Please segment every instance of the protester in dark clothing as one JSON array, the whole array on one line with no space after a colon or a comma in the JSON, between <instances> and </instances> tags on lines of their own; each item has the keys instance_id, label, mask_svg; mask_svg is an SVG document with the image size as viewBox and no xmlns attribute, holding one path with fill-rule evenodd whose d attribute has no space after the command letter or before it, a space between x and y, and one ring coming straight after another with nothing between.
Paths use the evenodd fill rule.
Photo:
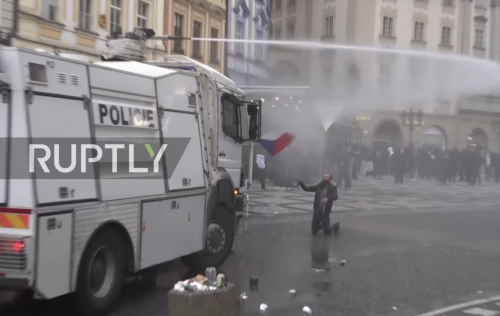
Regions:
<instances>
[{"instance_id":1,"label":"protester in dark clothing","mask_svg":"<svg viewBox=\"0 0 500 316\"><path fill-rule=\"evenodd\" d=\"M352 159L353 157L350 148L343 146L339 151L337 163L337 172L336 183L339 188L343 185L347 188L351 188L351 173Z\"/></svg>"},{"instance_id":2,"label":"protester in dark clothing","mask_svg":"<svg viewBox=\"0 0 500 316\"><path fill-rule=\"evenodd\" d=\"M381 150L378 150L373 153L373 159L372 157L374 173L373 174L375 179L382 179L383 169L383 158Z\"/></svg>"},{"instance_id":3,"label":"protester in dark clothing","mask_svg":"<svg viewBox=\"0 0 500 316\"><path fill-rule=\"evenodd\" d=\"M451 168L450 183L451 181L454 183L456 182L456 178L458 174L460 166L460 153L458 149L454 147L451 153Z\"/></svg>"},{"instance_id":4,"label":"protester in dark clothing","mask_svg":"<svg viewBox=\"0 0 500 316\"><path fill-rule=\"evenodd\" d=\"M397 150L393 155L395 171L395 183L398 183L403 184L404 178L404 174L407 163L406 156L406 152L403 147L402 149Z\"/></svg>"},{"instance_id":5,"label":"protester in dark clothing","mask_svg":"<svg viewBox=\"0 0 500 316\"><path fill-rule=\"evenodd\" d=\"M265 159L263 165L259 165L257 162L257 158L255 164L254 162L254 167L256 179L258 179L261 184L261 188L264 190L266 190L266 184L267 174L266 170Z\"/></svg>"},{"instance_id":6,"label":"protester in dark clothing","mask_svg":"<svg viewBox=\"0 0 500 316\"><path fill-rule=\"evenodd\" d=\"M415 174L415 152L413 144L410 144L410 145L406 151L406 166L408 169L409 174L411 179L413 179Z\"/></svg>"},{"instance_id":7,"label":"protester in dark clothing","mask_svg":"<svg viewBox=\"0 0 500 316\"><path fill-rule=\"evenodd\" d=\"M474 177L478 185L481 185L481 182L480 171L483 164L483 158L480 150L478 149L475 151L474 152L473 169L474 173Z\"/></svg>"},{"instance_id":8,"label":"protester in dark clothing","mask_svg":"<svg viewBox=\"0 0 500 316\"><path fill-rule=\"evenodd\" d=\"M358 173L360 172L361 162L361 152L359 148L355 147L354 149L353 158L352 177L352 179L357 180L358 180Z\"/></svg>"},{"instance_id":9,"label":"protester in dark clothing","mask_svg":"<svg viewBox=\"0 0 500 316\"><path fill-rule=\"evenodd\" d=\"M310 186L306 186L302 181L298 180L298 182L304 191L309 192L315 192L313 208L314 211L312 221L312 233L315 234L322 228L324 234L328 235L332 233L337 234L340 228L340 223L338 222L330 226L330 215L333 204L334 201L338 199L337 187L331 183L332 178L331 174L325 174L323 180L318 184Z\"/></svg>"}]
</instances>

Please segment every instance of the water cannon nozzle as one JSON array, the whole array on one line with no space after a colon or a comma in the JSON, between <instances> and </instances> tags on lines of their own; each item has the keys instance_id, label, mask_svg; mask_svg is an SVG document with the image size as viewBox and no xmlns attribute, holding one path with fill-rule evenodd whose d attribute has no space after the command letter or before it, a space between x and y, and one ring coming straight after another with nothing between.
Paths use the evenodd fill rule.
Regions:
<instances>
[{"instance_id":1,"label":"water cannon nozzle","mask_svg":"<svg viewBox=\"0 0 500 316\"><path fill-rule=\"evenodd\" d=\"M191 38L190 37L174 36L166 35L162 35L164 36L154 36L148 39L153 40L191 40Z\"/></svg>"}]
</instances>

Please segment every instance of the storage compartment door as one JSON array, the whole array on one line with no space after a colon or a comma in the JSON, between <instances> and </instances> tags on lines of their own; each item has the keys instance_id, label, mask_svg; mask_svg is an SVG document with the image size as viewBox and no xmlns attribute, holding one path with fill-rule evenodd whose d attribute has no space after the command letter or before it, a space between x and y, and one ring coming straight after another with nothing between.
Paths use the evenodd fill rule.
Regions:
<instances>
[{"instance_id":1,"label":"storage compartment door","mask_svg":"<svg viewBox=\"0 0 500 316\"><path fill-rule=\"evenodd\" d=\"M50 299L69 293L70 289L70 284L73 234L72 236L73 213L68 213L56 215L40 217L38 223L38 255L36 267L37 284L37 290L45 296L45 298Z\"/></svg>"},{"instance_id":2,"label":"storage compartment door","mask_svg":"<svg viewBox=\"0 0 500 316\"><path fill-rule=\"evenodd\" d=\"M34 167L36 183L37 204L62 203L97 199L95 172L93 164L86 164L86 174L81 173L80 153L82 144L91 144L91 136L88 111L82 100L68 99L34 95L33 102L29 106L29 115L32 143L38 143L47 144L52 154L46 164L50 173L44 172L40 163L35 159ZM60 166L64 168L71 167L72 163L71 159L75 159L76 163L75 169L65 174L58 172L54 165L55 144L60 144ZM36 149L34 157L44 157L43 149ZM76 145L76 155L72 157L71 152L71 143ZM87 149L87 157L95 157L93 151Z\"/></svg>"},{"instance_id":3,"label":"storage compartment door","mask_svg":"<svg viewBox=\"0 0 500 316\"><path fill-rule=\"evenodd\" d=\"M202 250L204 243L205 195L199 195L166 200L144 203L142 207L142 218L145 227L142 232L141 243L141 269L145 268Z\"/></svg>"},{"instance_id":4,"label":"storage compartment door","mask_svg":"<svg viewBox=\"0 0 500 316\"><path fill-rule=\"evenodd\" d=\"M203 166L203 153L201 148L200 137L198 122L194 113L184 113L164 111L162 121L162 130L164 141L167 145L166 152L166 156L168 179L169 191L205 187L205 178Z\"/></svg>"},{"instance_id":5,"label":"storage compartment door","mask_svg":"<svg viewBox=\"0 0 500 316\"><path fill-rule=\"evenodd\" d=\"M9 112L9 104L7 103L9 99L8 97L4 99L0 94L0 205L4 204L6 203L7 183L7 179L8 143Z\"/></svg>"}]
</instances>

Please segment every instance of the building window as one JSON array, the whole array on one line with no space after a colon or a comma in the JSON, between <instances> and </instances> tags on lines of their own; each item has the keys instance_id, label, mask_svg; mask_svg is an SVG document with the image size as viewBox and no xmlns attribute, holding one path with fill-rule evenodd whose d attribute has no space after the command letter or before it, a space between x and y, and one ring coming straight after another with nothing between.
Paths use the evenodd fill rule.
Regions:
<instances>
[{"instance_id":1,"label":"building window","mask_svg":"<svg viewBox=\"0 0 500 316\"><path fill-rule=\"evenodd\" d=\"M385 36L393 36L393 21L394 21L392 17L383 17L383 23L382 34Z\"/></svg>"},{"instance_id":2,"label":"building window","mask_svg":"<svg viewBox=\"0 0 500 316\"><path fill-rule=\"evenodd\" d=\"M414 33L414 40L421 41L425 40L424 39L424 29L425 27L423 22L415 22Z\"/></svg>"},{"instance_id":3,"label":"building window","mask_svg":"<svg viewBox=\"0 0 500 316\"><path fill-rule=\"evenodd\" d=\"M475 32L475 42L474 46L476 47L483 48L484 46L484 30L482 29L476 29Z\"/></svg>"},{"instance_id":4,"label":"building window","mask_svg":"<svg viewBox=\"0 0 500 316\"><path fill-rule=\"evenodd\" d=\"M290 37L290 38L294 36L294 32L295 26L294 24L289 24L288 27L288 37Z\"/></svg>"},{"instance_id":5,"label":"building window","mask_svg":"<svg viewBox=\"0 0 500 316\"><path fill-rule=\"evenodd\" d=\"M324 33L325 36L332 36L334 33L334 20L333 16L330 16L325 18Z\"/></svg>"},{"instance_id":6,"label":"building window","mask_svg":"<svg viewBox=\"0 0 500 316\"><path fill-rule=\"evenodd\" d=\"M193 51L192 53L194 58L202 59L201 45L201 41L193 41L192 43L193 47ZM193 24L193 36L194 38L198 38L202 37L202 23L198 21L194 21Z\"/></svg>"},{"instance_id":7,"label":"building window","mask_svg":"<svg viewBox=\"0 0 500 316\"><path fill-rule=\"evenodd\" d=\"M214 64L219 64L218 47L219 43L215 41L212 41L210 44L210 62ZM211 30L211 38L219 38L219 30L215 28L212 27Z\"/></svg>"},{"instance_id":8,"label":"building window","mask_svg":"<svg viewBox=\"0 0 500 316\"><path fill-rule=\"evenodd\" d=\"M149 3L148 3L144 1L139 1L138 6L138 15L137 17L138 21L137 26L143 28L148 28L149 7Z\"/></svg>"},{"instance_id":9,"label":"building window","mask_svg":"<svg viewBox=\"0 0 500 316\"><path fill-rule=\"evenodd\" d=\"M258 60L264 60L264 48L262 44L257 44L255 48L256 49L255 53L257 61ZM258 40L262 40L264 39L263 34L263 32L259 30L257 30L256 33L256 39Z\"/></svg>"},{"instance_id":10,"label":"building window","mask_svg":"<svg viewBox=\"0 0 500 316\"><path fill-rule=\"evenodd\" d=\"M447 6L450 7L454 5L453 0L443 0L443 6Z\"/></svg>"},{"instance_id":11,"label":"building window","mask_svg":"<svg viewBox=\"0 0 500 316\"><path fill-rule=\"evenodd\" d=\"M274 32L274 38L277 39L281 39L281 29L275 29Z\"/></svg>"},{"instance_id":12,"label":"building window","mask_svg":"<svg viewBox=\"0 0 500 316\"><path fill-rule=\"evenodd\" d=\"M174 21L174 35L178 37L182 37L183 35L183 22L184 16L180 14L176 13L175 12ZM175 40L174 43L174 52L182 54L184 53L182 40Z\"/></svg>"},{"instance_id":13,"label":"building window","mask_svg":"<svg viewBox=\"0 0 500 316\"><path fill-rule=\"evenodd\" d=\"M443 28L442 26L441 43L444 45L451 45L451 28L446 26L444 26Z\"/></svg>"},{"instance_id":14,"label":"building window","mask_svg":"<svg viewBox=\"0 0 500 316\"><path fill-rule=\"evenodd\" d=\"M277 10L281 10L282 8L282 1L280 0L274 0L275 2L275 9Z\"/></svg>"},{"instance_id":15,"label":"building window","mask_svg":"<svg viewBox=\"0 0 500 316\"><path fill-rule=\"evenodd\" d=\"M79 24L78 24L80 29L89 30L91 30L91 0L80 0L79 5Z\"/></svg>"},{"instance_id":16,"label":"building window","mask_svg":"<svg viewBox=\"0 0 500 316\"><path fill-rule=\"evenodd\" d=\"M111 34L120 33L122 32L122 0L112 0L111 2L111 6L110 27L110 32Z\"/></svg>"},{"instance_id":17,"label":"building window","mask_svg":"<svg viewBox=\"0 0 500 316\"><path fill-rule=\"evenodd\" d=\"M236 39L244 39L244 23L240 22L241 21L236 21L236 25L235 36ZM244 43L238 42L236 44L235 42L236 53L239 54L243 55L244 53Z\"/></svg>"},{"instance_id":18,"label":"building window","mask_svg":"<svg viewBox=\"0 0 500 316\"><path fill-rule=\"evenodd\" d=\"M43 18L53 21L57 21L58 4L58 0L46 0L42 2L41 14Z\"/></svg>"}]
</instances>

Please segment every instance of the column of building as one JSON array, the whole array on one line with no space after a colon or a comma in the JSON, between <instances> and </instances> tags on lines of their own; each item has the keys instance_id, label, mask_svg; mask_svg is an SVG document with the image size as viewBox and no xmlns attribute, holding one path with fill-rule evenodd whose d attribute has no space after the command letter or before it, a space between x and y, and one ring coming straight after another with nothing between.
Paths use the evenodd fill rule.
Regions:
<instances>
[{"instance_id":1,"label":"column of building","mask_svg":"<svg viewBox=\"0 0 500 316\"><path fill-rule=\"evenodd\" d=\"M490 23L490 41L489 58L498 62L500 62L500 0L491 0Z\"/></svg>"},{"instance_id":2,"label":"column of building","mask_svg":"<svg viewBox=\"0 0 500 316\"><path fill-rule=\"evenodd\" d=\"M473 44L471 40L472 38L473 14L474 7L474 0L460 0L460 14L459 18L461 26L459 29L459 37L460 45L458 49L459 53L469 55L472 51L472 46Z\"/></svg>"}]
</instances>

